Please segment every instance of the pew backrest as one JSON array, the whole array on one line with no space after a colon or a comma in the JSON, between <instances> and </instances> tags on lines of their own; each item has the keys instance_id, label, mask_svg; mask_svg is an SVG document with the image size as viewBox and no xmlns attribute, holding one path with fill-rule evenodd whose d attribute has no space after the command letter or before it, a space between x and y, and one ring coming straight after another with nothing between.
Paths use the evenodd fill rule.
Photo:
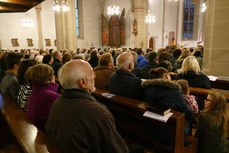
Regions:
<instances>
[{"instance_id":1,"label":"pew backrest","mask_svg":"<svg viewBox=\"0 0 229 153\"><path fill-rule=\"evenodd\" d=\"M5 119L7 124L10 129L12 134L15 138L21 150L25 153L60 153L60 150L52 143L50 141L43 131L35 126L22 110L18 107L16 103L11 100L10 98L3 96L4 106L1 110L0 115L2 115Z\"/></svg>"}]
</instances>

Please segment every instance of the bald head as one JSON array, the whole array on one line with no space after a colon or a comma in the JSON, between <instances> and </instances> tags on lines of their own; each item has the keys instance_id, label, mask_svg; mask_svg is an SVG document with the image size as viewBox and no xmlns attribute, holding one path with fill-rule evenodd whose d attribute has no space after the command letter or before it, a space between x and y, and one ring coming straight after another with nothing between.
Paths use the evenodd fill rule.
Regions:
<instances>
[{"instance_id":1,"label":"bald head","mask_svg":"<svg viewBox=\"0 0 229 153\"><path fill-rule=\"evenodd\" d=\"M134 67L134 59L132 54L128 52L125 52L118 56L116 63L117 63L117 69L119 69L131 72Z\"/></svg>"},{"instance_id":2,"label":"bald head","mask_svg":"<svg viewBox=\"0 0 229 153\"><path fill-rule=\"evenodd\" d=\"M64 65L61 69L59 73L59 80L61 84L64 89L72 89L76 88L85 90L89 92L91 92L91 90L94 90L94 80L95 76L92 68L88 62L81 60L72 60Z\"/></svg>"}]
</instances>

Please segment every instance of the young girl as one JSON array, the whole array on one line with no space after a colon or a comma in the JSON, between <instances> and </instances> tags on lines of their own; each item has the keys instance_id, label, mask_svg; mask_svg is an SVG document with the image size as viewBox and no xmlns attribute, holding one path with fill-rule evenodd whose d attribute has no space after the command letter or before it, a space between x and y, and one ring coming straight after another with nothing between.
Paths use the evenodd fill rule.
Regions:
<instances>
[{"instance_id":1,"label":"young girl","mask_svg":"<svg viewBox=\"0 0 229 153\"><path fill-rule=\"evenodd\" d=\"M197 114L199 111L198 105L196 99L197 98L193 95L190 95L189 92L190 92L189 88L188 81L187 81L183 79L176 81L181 87L182 95L183 93L184 98L195 114Z\"/></svg>"},{"instance_id":2,"label":"young girl","mask_svg":"<svg viewBox=\"0 0 229 153\"><path fill-rule=\"evenodd\" d=\"M205 108L201 113L200 115L196 133L195 137L199 138L198 139L198 153L228 153L229 151L228 144L229 146L228 139L228 115L226 111L226 106L227 102L225 97L223 94L216 92L218 93L212 93L208 95L206 100L205 101Z\"/></svg>"}]
</instances>

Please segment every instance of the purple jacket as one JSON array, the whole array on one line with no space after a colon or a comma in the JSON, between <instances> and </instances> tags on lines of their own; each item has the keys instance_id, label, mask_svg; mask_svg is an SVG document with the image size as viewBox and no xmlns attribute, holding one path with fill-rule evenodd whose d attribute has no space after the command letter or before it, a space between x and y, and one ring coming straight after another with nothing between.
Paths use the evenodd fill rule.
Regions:
<instances>
[{"instance_id":1,"label":"purple jacket","mask_svg":"<svg viewBox=\"0 0 229 153\"><path fill-rule=\"evenodd\" d=\"M56 92L58 88L59 85L55 83L52 83L48 85L44 85L32 84L32 91L30 96L29 97L26 112L27 116L32 120L35 125L43 130L45 125L48 118L49 112L53 103L60 95L57 93Z\"/></svg>"}]
</instances>

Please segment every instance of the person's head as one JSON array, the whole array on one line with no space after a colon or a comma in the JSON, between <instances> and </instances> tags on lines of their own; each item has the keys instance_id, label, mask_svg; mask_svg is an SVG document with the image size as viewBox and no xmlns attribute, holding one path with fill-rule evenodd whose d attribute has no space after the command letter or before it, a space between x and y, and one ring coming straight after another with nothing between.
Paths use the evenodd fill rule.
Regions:
<instances>
[{"instance_id":1,"label":"person's head","mask_svg":"<svg viewBox=\"0 0 229 153\"><path fill-rule=\"evenodd\" d=\"M64 65L60 70L59 75L59 81L61 85L64 89L81 89L86 91L89 93L93 92L95 90L94 81L95 75L92 68L88 62L81 60L72 60Z\"/></svg>"},{"instance_id":2,"label":"person's head","mask_svg":"<svg viewBox=\"0 0 229 153\"><path fill-rule=\"evenodd\" d=\"M222 131L223 133L223 137L227 137L227 133L228 117L226 110L227 101L225 97L222 93L216 92L208 94L208 95L205 101L205 109L201 112L210 112L210 117L209 115L210 122L210 126L218 126L218 127L222 125L222 119L223 121Z\"/></svg>"},{"instance_id":3,"label":"person's head","mask_svg":"<svg viewBox=\"0 0 229 153\"><path fill-rule=\"evenodd\" d=\"M53 57L49 54L48 54L44 56L42 62L44 64L46 64L51 65L53 62Z\"/></svg>"},{"instance_id":4,"label":"person's head","mask_svg":"<svg viewBox=\"0 0 229 153\"><path fill-rule=\"evenodd\" d=\"M131 53L134 59L134 64L136 64L137 63L138 55L136 52L132 51L131 52Z\"/></svg>"},{"instance_id":5,"label":"person's head","mask_svg":"<svg viewBox=\"0 0 229 153\"><path fill-rule=\"evenodd\" d=\"M110 53L106 53L102 55L99 59L98 66L106 66L110 68L113 68L114 65L112 55Z\"/></svg>"},{"instance_id":6,"label":"person's head","mask_svg":"<svg viewBox=\"0 0 229 153\"><path fill-rule=\"evenodd\" d=\"M149 73L150 75L153 79L157 79L161 78L171 80L168 70L162 67L157 67L159 68L151 69Z\"/></svg>"},{"instance_id":7,"label":"person's head","mask_svg":"<svg viewBox=\"0 0 229 153\"><path fill-rule=\"evenodd\" d=\"M187 95L189 94L189 88L188 81L186 80L183 79L175 81L180 85L182 94Z\"/></svg>"},{"instance_id":8,"label":"person's head","mask_svg":"<svg viewBox=\"0 0 229 153\"><path fill-rule=\"evenodd\" d=\"M72 55L68 53L66 53L63 55L62 62L64 64L70 61L71 59L72 61Z\"/></svg>"},{"instance_id":9,"label":"person's head","mask_svg":"<svg viewBox=\"0 0 229 153\"><path fill-rule=\"evenodd\" d=\"M35 59L39 64L42 63L43 57L42 55L37 55L35 58Z\"/></svg>"},{"instance_id":10,"label":"person's head","mask_svg":"<svg viewBox=\"0 0 229 153\"><path fill-rule=\"evenodd\" d=\"M55 51L53 54L53 58L55 59L59 59L57 60L62 61L62 53L59 51Z\"/></svg>"},{"instance_id":11,"label":"person's head","mask_svg":"<svg viewBox=\"0 0 229 153\"><path fill-rule=\"evenodd\" d=\"M19 84L21 84L21 85L25 83L25 74L28 68L32 66L37 64L37 61L33 59L25 59L27 60L23 60L20 65L18 70L17 77Z\"/></svg>"},{"instance_id":12,"label":"person's head","mask_svg":"<svg viewBox=\"0 0 229 153\"><path fill-rule=\"evenodd\" d=\"M187 73L189 71L193 71L197 74L201 71L200 68L199 64L195 57L191 56L189 56L185 58L182 64L182 66L180 70L178 70L178 73Z\"/></svg>"},{"instance_id":13,"label":"person's head","mask_svg":"<svg viewBox=\"0 0 229 153\"><path fill-rule=\"evenodd\" d=\"M20 63L22 60L22 55L18 53L11 52L7 54L9 55L6 56L6 61L5 59L6 63L6 66L8 70L12 70L13 69L18 70Z\"/></svg>"},{"instance_id":14,"label":"person's head","mask_svg":"<svg viewBox=\"0 0 229 153\"><path fill-rule=\"evenodd\" d=\"M151 48L147 48L146 51L147 55L148 54L153 51L152 50Z\"/></svg>"},{"instance_id":15,"label":"person's head","mask_svg":"<svg viewBox=\"0 0 229 153\"><path fill-rule=\"evenodd\" d=\"M178 48L173 51L173 55L176 59L180 57L178 56L180 56L182 51L180 51L182 50Z\"/></svg>"},{"instance_id":16,"label":"person's head","mask_svg":"<svg viewBox=\"0 0 229 153\"><path fill-rule=\"evenodd\" d=\"M131 53L127 52L126 52L124 53L123 53L117 57L116 62L117 68L118 70L122 70L131 72L133 70L134 66L134 59Z\"/></svg>"},{"instance_id":17,"label":"person's head","mask_svg":"<svg viewBox=\"0 0 229 153\"><path fill-rule=\"evenodd\" d=\"M75 60L79 59L84 60L84 57L81 55L78 55L74 56L73 60Z\"/></svg>"},{"instance_id":18,"label":"person's head","mask_svg":"<svg viewBox=\"0 0 229 153\"><path fill-rule=\"evenodd\" d=\"M140 48L137 49L137 54L139 55L143 55L144 54L142 49Z\"/></svg>"},{"instance_id":19,"label":"person's head","mask_svg":"<svg viewBox=\"0 0 229 153\"><path fill-rule=\"evenodd\" d=\"M148 58L150 62L156 62L157 60L157 53L155 52L150 52Z\"/></svg>"},{"instance_id":20,"label":"person's head","mask_svg":"<svg viewBox=\"0 0 229 153\"><path fill-rule=\"evenodd\" d=\"M178 59L177 60L177 61L181 61L186 58L186 57L191 56L191 52L187 50L183 51L182 52Z\"/></svg>"},{"instance_id":21,"label":"person's head","mask_svg":"<svg viewBox=\"0 0 229 153\"><path fill-rule=\"evenodd\" d=\"M160 54L165 52L165 49L163 48L159 48L158 51L158 56L160 56Z\"/></svg>"},{"instance_id":22,"label":"person's head","mask_svg":"<svg viewBox=\"0 0 229 153\"><path fill-rule=\"evenodd\" d=\"M54 78L54 71L52 67L46 64L37 64L39 65L35 65L31 67L29 67L25 74L25 81L28 83L32 83L32 84L34 83L40 85L46 85L51 83Z\"/></svg>"},{"instance_id":23,"label":"person's head","mask_svg":"<svg viewBox=\"0 0 229 153\"><path fill-rule=\"evenodd\" d=\"M167 53L161 53L159 57L159 63L164 63L164 61L168 61L169 60L168 55Z\"/></svg>"},{"instance_id":24,"label":"person's head","mask_svg":"<svg viewBox=\"0 0 229 153\"><path fill-rule=\"evenodd\" d=\"M197 57L201 57L201 52L198 50L194 52L193 56Z\"/></svg>"},{"instance_id":25,"label":"person's head","mask_svg":"<svg viewBox=\"0 0 229 153\"><path fill-rule=\"evenodd\" d=\"M92 50L90 54L90 57L93 58L98 58L99 56L98 52L96 50Z\"/></svg>"}]
</instances>

